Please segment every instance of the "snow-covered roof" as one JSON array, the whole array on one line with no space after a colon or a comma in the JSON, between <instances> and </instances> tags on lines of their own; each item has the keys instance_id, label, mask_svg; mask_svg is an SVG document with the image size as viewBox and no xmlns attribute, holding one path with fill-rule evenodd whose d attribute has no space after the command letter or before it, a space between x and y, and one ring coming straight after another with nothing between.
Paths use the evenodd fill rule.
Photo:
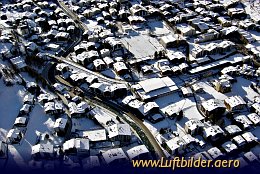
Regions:
<instances>
[{"instance_id":1,"label":"snow-covered roof","mask_svg":"<svg viewBox=\"0 0 260 174\"><path fill-rule=\"evenodd\" d=\"M149 151L145 145L138 145L140 146L136 146L126 151L127 154L130 159L130 160L140 155L144 154L149 153Z\"/></svg>"},{"instance_id":2,"label":"snow-covered roof","mask_svg":"<svg viewBox=\"0 0 260 174\"><path fill-rule=\"evenodd\" d=\"M108 134L109 138L113 138L113 137L125 135L126 136L131 136L131 130L129 125L127 124L115 124L109 127L108 128Z\"/></svg>"},{"instance_id":3,"label":"snow-covered roof","mask_svg":"<svg viewBox=\"0 0 260 174\"><path fill-rule=\"evenodd\" d=\"M75 138L77 139L71 139L67 141L63 144L63 150L67 150L74 149L74 148L78 150L89 150L89 139Z\"/></svg>"},{"instance_id":4,"label":"snow-covered roof","mask_svg":"<svg viewBox=\"0 0 260 174\"><path fill-rule=\"evenodd\" d=\"M65 128L67 124L68 120L64 118L60 118L56 119L56 120L53 127L54 127L54 130L56 128L65 129Z\"/></svg>"},{"instance_id":5,"label":"snow-covered roof","mask_svg":"<svg viewBox=\"0 0 260 174\"><path fill-rule=\"evenodd\" d=\"M96 130L83 131L82 133L82 135L84 138L88 138L91 142L103 141L107 140L106 132L105 129L98 129Z\"/></svg>"},{"instance_id":6,"label":"snow-covered roof","mask_svg":"<svg viewBox=\"0 0 260 174\"><path fill-rule=\"evenodd\" d=\"M207 151L210 156L214 159L219 158L217 157L223 156L223 154L217 147L213 147L211 148Z\"/></svg>"},{"instance_id":7,"label":"snow-covered roof","mask_svg":"<svg viewBox=\"0 0 260 174\"><path fill-rule=\"evenodd\" d=\"M235 144L230 141L225 142L223 145L222 143L222 148L224 148L227 153L231 152L239 148L235 145Z\"/></svg>"},{"instance_id":8,"label":"snow-covered roof","mask_svg":"<svg viewBox=\"0 0 260 174\"><path fill-rule=\"evenodd\" d=\"M235 107L239 105L246 105L246 103L241 96L232 96L227 98L226 97L225 102L229 105L230 105L231 108Z\"/></svg>"},{"instance_id":9,"label":"snow-covered roof","mask_svg":"<svg viewBox=\"0 0 260 174\"><path fill-rule=\"evenodd\" d=\"M225 106L223 102L219 100L214 99L210 99L206 101L201 104L204 109L208 111L212 111L218 108L225 108Z\"/></svg>"},{"instance_id":10,"label":"snow-covered roof","mask_svg":"<svg viewBox=\"0 0 260 174\"><path fill-rule=\"evenodd\" d=\"M53 145L51 144L39 144L32 146L32 154L38 154L36 153L45 154L53 154L54 152Z\"/></svg>"},{"instance_id":11,"label":"snow-covered roof","mask_svg":"<svg viewBox=\"0 0 260 174\"><path fill-rule=\"evenodd\" d=\"M128 160L128 159L122 148L114 148L116 149L111 149L103 153L102 154L103 157L106 163L109 164L114 161L116 160L120 160L125 159L123 160Z\"/></svg>"},{"instance_id":12,"label":"snow-covered roof","mask_svg":"<svg viewBox=\"0 0 260 174\"><path fill-rule=\"evenodd\" d=\"M250 113L252 114L248 114L247 116L251 122L253 122L254 125L258 125L260 122L260 116L255 113Z\"/></svg>"}]
</instances>

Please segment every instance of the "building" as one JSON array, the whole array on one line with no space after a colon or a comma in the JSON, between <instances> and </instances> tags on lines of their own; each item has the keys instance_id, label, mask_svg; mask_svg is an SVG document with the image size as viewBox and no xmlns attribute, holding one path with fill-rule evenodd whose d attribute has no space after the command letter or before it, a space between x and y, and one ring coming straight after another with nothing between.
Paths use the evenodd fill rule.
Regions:
<instances>
[{"instance_id":1,"label":"building","mask_svg":"<svg viewBox=\"0 0 260 174\"><path fill-rule=\"evenodd\" d=\"M237 145L238 148L243 148L246 144L247 143L245 139L240 135L238 135L234 137L230 140L236 145Z\"/></svg>"},{"instance_id":2,"label":"building","mask_svg":"<svg viewBox=\"0 0 260 174\"><path fill-rule=\"evenodd\" d=\"M242 110L246 108L246 103L241 96L231 96L224 100L224 103L227 109L227 110L232 112L238 110Z\"/></svg>"},{"instance_id":3,"label":"building","mask_svg":"<svg viewBox=\"0 0 260 174\"><path fill-rule=\"evenodd\" d=\"M190 87L181 87L181 91L183 96L186 97L192 97L193 95L193 93Z\"/></svg>"},{"instance_id":4,"label":"building","mask_svg":"<svg viewBox=\"0 0 260 174\"><path fill-rule=\"evenodd\" d=\"M219 100L213 99L211 99L201 103L201 110L205 115L207 117L218 117L218 118L224 114L226 110L226 108L223 102Z\"/></svg>"},{"instance_id":5,"label":"building","mask_svg":"<svg viewBox=\"0 0 260 174\"><path fill-rule=\"evenodd\" d=\"M85 138L89 139L90 143L93 143L102 141L106 141L107 139L106 130L104 129L95 129L97 130L93 130L83 131L81 136L84 138Z\"/></svg>"},{"instance_id":6,"label":"building","mask_svg":"<svg viewBox=\"0 0 260 174\"><path fill-rule=\"evenodd\" d=\"M89 139L78 138L74 138L74 139L67 140L63 145L63 151L68 154L75 154L79 156L89 156L89 149L90 151L89 144Z\"/></svg>"},{"instance_id":7,"label":"building","mask_svg":"<svg viewBox=\"0 0 260 174\"><path fill-rule=\"evenodd\" d=\"M228 136L231 137L235 136L241 133L243 131L236 125L229 125L225 127L225 130Z\"/></svg>"},{"instance_id":8,"label":"building","mask_svg":"<svg viewBox=\"0 0 260 174\"><path fill-rule=\"evenodd\" d=\"M97 59L93 61L94 69L97 71L101 71L105 69L106 67L106 66L105 62L101 59Z\"/></svg>"},{"instance_id":9,"label":"building","mask_svg":"<svg viewBox=\"0 0 260 174\"><path fill-rule=\"evenodd\" d=\"M248 152L247 151L244 155L244 159L245 157L246 161L252 164L260 165L259 164L260 162L257 156L251 151Z\"/></svg>"},{"instance_id":10,"label":"building","mask_svg":"<svg viewBox=\"0 0 260 174\"><path fill-rule=\"evenodd\" d=\"M258 142L258 137L257 137L253 134L250 132L246 132L242 134L242 137L246 140L247 144L247 146L253 146L257 144Z\"/></svg>"},{"instance_id":11,"label":"building","mask_svg":"<svg viewBox=\"0 0 260 174\"><path fill-rule=\"evenodd\" d=\"M232 91L232 86L229 80L223 79L221 80L217 80L214 84L213 82L215 90L222 93L227 93Z\"/></svg>"},{"instance_id":12,"label":"building","mask_svg":"<svg viewBox=\"0 0 260 174\"><path fill-rule=\"evenodd\" d=\"M33 146L32 147L32 151L31 153L33 158L36 159L50 159L54 157L55 156L54 153L54 148L52 144L37 144Z\"/></svg>"},{"instance_id":13,"label":"building","mask_svg":"<svg viewBox=\"0 0 260 174\"><path fill-rule=\"evenodd\" d=\"M204 127L203 134L204 139L209 141L213 143L214 143L220 140L222 141L224 137L224 132L219 126L215 125L212 126L205 128Z\"/></svg>"},{"instance_id":14,"label":"building","mask_svg":"<svg viewBox=\"0 0 260 174\"><path fill-rule=\"evenodd\" d=\"M68 121L66 118L60 118L56 119L56 120L53 127L55 131L57 134L58 135L60 136L65 135L66 132L69 126Z\"/></svg>"},{"instance_id":15,"label":"building","mask_svg":"<svg viewBox=\"0 0 260 174\"><path fill-rule=\"evenodd\" d=\"M224 152L230 155L235 154L237 153L238 149L238 148L235 144L230 141L225 142L224 145L223 143L221 147L223 148Z\"/></svg>"},{"instance_id":16,"label":"building","mask_svg":"<svg viewBox=\"0 0 260 174\"><path fill-rule=\"evenodd\" d=\"M181 45L186 45L187 42L186 41L184 38L178 35L167 35L162 37L161 37L160 41L161 45L165 48L172 48L177 47Z\"/></svg>"},{"instance_id":17,"label":"building","mask_svg":"<svg viewBox=\"0 0 260 174\"><path fill-rule=\"evenodd\" d=\"M127 164L125 163L128 162L128 159L122 148L114 148L116 149L111 149L106 151L103 153L102 154L103 159L104 159L106 164L110 166L119 165Z\"/></svg>"},{"instance_id":18,"label":"building","mask_svg":"<svg viewBox=\"0 0 260 174\"><path fill-rule=\"evenodd\" d=\"M170 140L166 142L166 148L165 148L170 155L182 154L185 146L185 142L180 138L179 137L175 137Z\"/></svg>"},{"instance_id":19,"label":"building","mask_svg":"<svg viewBox=\"0 0 260 174\"><path fill-rule=\"evenodd\" d=\"M233 120L234 123L239 126L242 130L246 130L250 129L253 124L245 115L237 115L239 116L235 116Z\"/></svg>"},{"instance_id":20,"label":"building","mask_svg":"<svg viewBox=\"0 0 260 174\"><path fill-rule=\"evenodd\" d=\"M129 71L125 63L123 62L117 62L113 64L114 69L117 74L120 75L124 75L128 73Z\"/></svg>"},{"instance_id":21,"label":"building","mask_svg":"<svg viewBox=\"0 0 260 174\"><path fill-rule=\"evenodd\" d=\"M20 142L23 136L21 131L18 129L11 129L7 134L7 141L12 144L16 144Z\"/></svg>"},{"instance_id":22,"label":"building","mask_svg":"<svg viewBox=\"0 0 260 174\"><path fill-rule=\"evenodd\" d=\"M216 160L221 159L224 155L220 150L220 149L216 147L213 147L208 150L207 151L209 155L210 155L212 159Z\"/></svg>"},{"instance_id":23,"label":"building","mask_svg":"<svg viewBox=\"0 0 260 174\"><path fill-rule=\"evenodd\" d=\"M130 160L136 160L145 159L149 159L149 151L145 145L140 145L136 146L126 151L127 154Z\"/></svg>"},{"instance_id":24,"label":"building","mask_svg":"<svg viewBox=\"0 0 260 174\"><path fill-rule=\"evenodd\" d=\"M131 16L139 16L144 17L148 15L147 9L141 5L137 4L133 5L130 9L130 13L133 15Z\"/></svg>"},{"instance_id":25,"label":"building","mask_svg":"<svg viewBox=\"0 0 260 174\"><path fill-rule=\"evenodd\" d=\"M27 126L28 121L27 117L17 117L15 120L14 126L20 127L24 127Z\"/></svg>"},{"instance_id":26,"label":"building","mask_svg":"<svg viewBox=\"0 0 260 174\"><path fill-rule=\"evenodd\" d=\"M162 78L152 78L138 82L137 84L131 86L131 91L137 95L142 101L146 101L163 96L167 95L174 92L178 90L178 87L177 87L172 79L168 77L164 77Z\"/></svg>"},{"instance_id":27,"label":"building","mask_svg":"<svg viewBox=\"0 0 260 174\"><path fill-rule=\"evenodd\" d=\"M127 124L112 124L114 125L110 126L107 128L109 140L110 138L113 141L120 141L122 143L126 143L130 141L131 139L131 130L129 125Z\"/></svg>"},{"instance_id":28,"label":"building","mask_svg":"<svg viewBox=\"0 0 260 174\"><path fill-rule=\"evenodd\" d=\"M194 119L190 119L192 120L187 121L185 124L184 128L186 133L193 135L196 135L201 133L203 129L204 125L200 120Z\"/></svg>"},{"instance_id":29,"label":"building","mask_svg":"<svg viewBox=\"0 0 260 174\"><path fill-rule=\"evenodd\" d=\"M194 28L187 24L183 23L184 24L177 24L176 27L177 32L178 32L183 36L192 36L196 34L196 30Z\"/></svg>"},{"instance_id":30,"label":"building","mask_svg":"<svg viewBox=\"0 0 260 174\"><path fill-rule=\"evenodd\" d=\"M251 107L250 109L252 113L253 112L254 112L259 115L260 113L260 103L254 103Z\"/></svg>"},{"instance_id":31,"label":"building","mask_svg":"<svg viewBox=\"0 0 260 174\"><path fill-rule=\"evenodd\" d=\"M260 125L260 116L255 113L250 113L252 114L248 114L247 116L249 120L254 124L252 125L258 126L256 125Z\"/></svg>"}]
</instances>

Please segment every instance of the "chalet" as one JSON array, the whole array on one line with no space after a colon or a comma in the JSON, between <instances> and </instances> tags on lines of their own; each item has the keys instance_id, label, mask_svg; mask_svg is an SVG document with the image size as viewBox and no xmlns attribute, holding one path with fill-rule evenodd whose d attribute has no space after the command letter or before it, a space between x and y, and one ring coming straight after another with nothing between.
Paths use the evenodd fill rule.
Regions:
<instances>
[{"instance_id":1,"label":"chalet","mask_svg":"<svg viewBox=\"0 0 260 174\"><path fill-rule=\"evenodd\" d=\"M119 10L118 14L118 18L122 20L126 20L131 14L129 10L125 9L120 9L122 10Z\"/></svg>"},{"instance_id":2,"label":"chalet","mask_svg":"<svg viewBox=\"0 0 260 174\"><path fill-rule=\"evenodd\" d=\"M97 130L93 130L83 131L82 133L81 137L89 139L90 143L93 143L91 144L98 142L106 141L107 139L106 130L104 129L95 129Z\"/></svg>"},{"instance_id":3,"label":"chalet","mask_svg":"<svg viewBox=\"0 0 260 174\"><path fill-rule=\"evenodd\" d=\"M166 142L166 148L167 152L171 154L171 155L180 154L183 152L185 146L185 142L180 138L179 137L175 137L170 140Z\"/></svg>"},{"instance_id":4,"label":"chalet","mask_svg":"<svg viewBox=\"0 0 260 174\"><path fill-rule=\"evenodd\" d=\"M109 37L105 39L105 42L108 44L112 51L114 51L122 49L122 43L118 40L112 37Z\"/></svg>"},{"instance_id":5,"label":"chalet","mask_svg":"<svg viewBox=\"0 0 260 174\"><path fill-rule=\"evenodd\" d=\"M244 9L242 8L230 8L226 11L228 11L228 15L232 18L241 19L242 18L246 18L247 15Z\"/></svg>"},{"instance_id":6,"label":"chalet","mask_svg":"<svg viewBox=\"0 0 260 174\"><path fill-rule=\"evenodd\" d=\"M231 25L231 21L223 17L218 17L217 19L220 24L224 27L230 27Z\"/></svg>"},{"instance_id":7,"label":"chalet","mask_svg":"<svg viewBox=\"0 0 260 174\"><path fill-rule=\"evenodd\" d=\"M101 51L100 49L100 54L102 58L104 58L110 56L110 52L111 53L109 49L102 49Z\"/></svg>"},{"instance_id":8,"label":"chalet","mask_svg":"<svg viewBox=\"0 0 260 174\"><path fill-rule=\"evenodd\" d=\"M98 82L99 83L94 83L89 86L90 89L97 95L99 95L105 97L111 97L110 84L106 83L102 83Z\"/></svg>"},{"instance_id":9,"label":"chalet","mask_svg":"<svg viewBox=\"0 0 260 174\"><path fill-rule=\"evenodd\" d=\"M118 75L123 75L127 74L129 70L128 69L125 63L123 62L117 62L113 64L114 69Z\"/></svg>"},{"instance_id":10,"label":"chalet","mask_svg":"<svg viewBox=\"0 0 260 174\"><path fill-rule=\"evenodd\" d=\"M235 154L237 153L238 149L238 148L235 144L230 141L225 142L224 145L223 143L221 147L222 147L224 152L230 155Z\"/></svg>"},{"instance_id":11,"label":"chalet","mask_svg":"<svg viewBox=\"0 0 260 174\"><path fill-rule=\"evenodd\" d=\"M49 102L48 102L44 104L44 112L47 114L53 115L56 114L60 114L64 112L64 107L62 103L60 102L56 102L58 101L52 102L53 101Z\"/></svg>"},{"instance_id":12,"label":"chalet","mask_svg":"<svg viewBox=\"0 0 260 174\"><path fill-rule=\"evenodd\" d=\"M193 135L196 135L201 133L203 129L204 125L200 120L194 119L190 119L192 120L187 121L185 124L184 128L186 133Z\"/></svg>"},{"instance_id":13,"label":"chalet","mask_svg":"<svg viewBox=\"0 0 260 174\"><path fill-rule=\"evenodd\" d=\"M237 135L241 133L242 132L241 128L240 128L236 125L229 125L225 127L225 130L228 136L232 137Z\"/></svg>"},{"instance_id":14,"label":"chalet","mask_svg":"<svg viewBox=\"0 0 260 174\"><path fill-rule=\"evenodd\" d=\"M57 96L54 95L49 93L42 93L44 94L40 94L37 99L38 99L38 102L43 105L48 102L52 102L57 99Z\"/></svg>"},{"instance_id":15,"label":"chalet","mask_svg":"<svg viewBox=\"0 0 260 174\"><path fill-rule=\"evenodd\" d=\"M144 17L148 15L147 9L141 5L137 4L133 5L130 9L130 13L134 16L139 16Z\"/></svg>"},{"instance_id":16,"label":"chalet","mask_svg":"<svg viewBox=\"0 0 260 174\"><path fill-rule=\"evenodd\" d=\"M30 94L28 94L24 96L23 101L24 104L28 104L33 105L34 103L34 95Z\"/></svg>"},{"instance_id":17,"label":"chalet","mask_svg":"<svg viewBox=\"0 0 260 174\"><path fill-rule=\"evenodd\" d=\"M26 104L24 104L20 110L19 113L21 114L25 114L25 115L29 114L29 111L30 113L32 109L32 105Z\"/></svg>"},{"instance_id":18,"label":"chalet","mask_svg":"<svg viewBox=\"0 0 260 174\"><path fill-rule=\"evenodd\" d=\"M230 140L239 148L243 148L246 144L246 140L240 135L238 135L234 137Z\"/></svg>"},{"instance_id":19,"label":"chalet","mask_svg":"<svg viewBox=\"0 0 260 174\"><path fill-rule=\"evenodd\" d=\"M85 112L84 108L77 107L79 106L74 102L71 102L68 104L69 110L71 117L76 118L83 116L85 113Z\"/></svg>"},{"instance_id":20,"label":"chalet","mask_svg":"<svg viewBox=\"0 0 260 174\"><path fill-rule=\"evenodd\" d=\"M56 120L53 127L58 136L61 136L65 134L69 126L68 121L66 118L60 118L56 119Z\"/></svg>"},{"instance_id":21,"label":"chalet","mask_svg":"<svg viewBox=\"0 0 260 174\"><path fill-rule=\"evenodd\" d=\"M186 57L182 52L176 51L178 52L172 52L174 51L167 50L167 52L166 56L169 60L170 61L173 63L181 63L185 62L186 58Z\"/></svg>"},{"instance_id":22,"label":"chalet","mask_svg":"<svg viewBox=\"0 0 260 174\"><path fill-rule=\"evenodd\" d=\"M204 91L202 86L197 83L196 83L192 85L191 84L191 88L193 92L198 93L203 93Z\"/></svg>"},{"instance_id":23,"label":"chalet","mask_svg":"<svg viewBox=\"0 0 260 174\"><path fill-rule=\"evenodd\" d=\"M220 149L216 147L213 147L208 150L207 151L209 155L210 155L212 159L216 160L221 159L224 155L220 150Z\"/></svg>"},{"instance_id":24,"label":"chalet","mask_svg":"<svg viewBox=\"0 0 260 174\"><path fill-rule=\"evenodd\" d=\"M82 54L78 54L76 58L78 63L82 64L83 65L87 65L92 62L94 62L92 61L99 58L99 55L97 51L91 50L91 51L80 53Z\"/></svg>"},{"instance_id":25,"label":"chalet","mask_svg":"<svg viewBox=\"0 0 260 174\"><path fill-rule=\"evenodd\" d=\"M80 85L86 81L85 79L88 77L89 77L87 73L81 72L80 73L76 73L71 75L70 78L72 83L76 85Z\"/></svg>"},{"instance_id":26,"label":"chalet","mask_svg":"<svg viewBox=\"0 0 260 174\"><path fill-rule=\"evenodd\" d=\"M18 129L11 129L7 134L7 138L8 142L12 144L16 144L20 142L23 136L21 131Z\"/></svg>"},{"instance_id":27,"label":"chalet","mask_svg":"<svg viewBox=\"0 0 260 174\"><path fill-rule=\"evenodd\" d=\"M94 76L95 75L91 75L86 78L85 79L86 83L89 85L90 85L94 83L98 83L98 77Z\"/></svg>"},{"instance_id":28,"label":"chalet","mask_svg":"<svg viewBox=\"0 0 260 174\"><path fill-rule=\"evenodd\" d=\"M221 80L217 80L214 84L213 82L215 90L222 93L227 93L232 91L232 86L229 80L223 79Z\"/></svg>"},{"instance_id":29,"label":"chalet","mask_svg":"<svg viewBox=\"0 0 260 174\"><path fill-rule=\"evenodd\" d=\"M193 95L193 93L190 87L181 87L181 91L183 96L186 97L192 97Z\"/></svg>"},{"instance_id":30,"label":"chalet","mask_svg":"<svg viewBox=\"0 0 260 174\"><path fill-rule=\"evenodd\" d=\"M241 96L231 96L224 100L224 103L228 111L231 111L242 110L246 108L246 103Z\"/></svg>"},{"instance_id":31,"label":"chalet","mask_svg":"<svg viewBox=\"0 0 260 174\"><path fill-rule=\"evenodd\" d=\"M207 117L211 117L211 116L215 117L216 116L220 117L226 110L225 106L223 102L215 99L211 99L209 100L208 100L204 102L202 102L201 106L201 110L205 115Z\"/></svg>"},{"instance_id":32,"label":"chalet","mask_svg":"<svg viewBox=\"0 0 260 174\"><path fill-rule=\"evenodd\" d=\"M50 159L54 157L55 156L54 153L54 148L52 144L37 144L33 146L32 147L32 151L31 153L33 158L36 159Z\"/></svg>"},{"instance_id":33,"label":"chalet","mask_svg":"<svg viewBox=\"0 0 260 174\"><path fill-rule=\"evenodd\" d=\"M108 68L112 68L114 63L114 60L112 58L108 57L104 57L103 60L104 61Z\"/></svg>"},{"instance_id":34,"label":"chalet","mask_svg":"<svg viewBox=\"0 0 260 174\"><path fill-rule=\"evenodd\" d=\"M127 86L124 84L112 84L110 87L111 97L118 98L123 97L127 95Z\"/></svg>"},{"instance_id":35,"label":"chalet","mask_svg":"<svg viewBox=\"0 0 260 174\"><path fill-rule=\"evenodd\" d=\"M239 126L241 129L246 130L250 129L253 124L245 115L239 115L233 118L235 119L233 120L235 124Z\"/></svg>"},{"instance_id":36,"label":"chalet","mask_svg":"<svg viewBox=\"0 0 260 174\"><path fill-rule=\"evenodd\" d=\"M93 61L94 69L97 71L101 71L105 69L106 67L106 65L102 59L97 59Z\"/></svg>"},{"instance_id":37,"label":"chalet","mask_svg":"<svg viewBox=\"0 0 260 174\"><path fill-rule=\"evenodd\" d=\"M40 87L34 82L26 82L26 87L29 92L33 94L35 94L39 93L40 89Z\"/></svg>"},{"instance_id":38,"label":"chalet","mask_svg":"<svg viewBox=\"0 0 260 174\"><path fill-rule=\"evenodd\" d=\"M21 57L21 56L17 56L19 57L11 58L10 60L12 64L17 71L25 71L27 67L27 65L24 59L24 58Z\"/></svg>"},{"instance_id":39,"label":"chalet","mask_svg":"<svg viewBox=\"0 0 260 174\"><path fill-rule=\"evenodd\" d=\"M130 160L134 160L147 159L149 158L149 151L145 145L140 145L136 146L126 151L127 154Z\"/></svg>"},{"instance_id":40,"label":"chalet","mask_svg":"<svg viewBox=\"0 0 260 174\"><path fill-rule=\"evenodd\" d=\"M213 126L209 126L211 127L204 128L203 133L203 137L206 138L204 139L209 141L213 143L214 143L220 140L223 140L224 134L224 132L219 126L215 125Z\"/></svg>"},{"instance_id":41,"label":"chalet","mask_svg":"<svg viewBox=\"0 0 260 174\"><path fill-rule=\"evenodd\" d=\"M108 127L107 132L108 130L108 135L109 139L111 139L113 141L120 141L121 143L125 143L130 141L131 139L131 130L129 125L127 124L115 124L113 125Z\"/></svg>"},{"instance_id":42,"label":"chalet","mask_svg":"<svg viewBox=\"0 0 260 174\"><path fill-rule=\"evenodd\" d=\"M251 107L250 109L252 113L253 112L259 115L260 113L260 104L258 103L254 103Z\"/></svg>"},{"instance_id":43,"label":"chalet","mask_svg":"<svg viewBox=\"0 0 260 174\"><path fill-rule=\"evenodd\" d=\"M177 47L181 45L185 45L186 43L185 39L181 37L178 35L169 35L161 37L160 42L164 47L165 48L170 48Z\"/></svg>"},{"instance_id":44,"label":"chalet","mask_svg":"<svg viewBox=\"0 0 260 174\"><path fill-rule=\"evenodd\" d=\"M71 139L66 141L63 145L63 151L67 154L75 154L79 156L89 156L89 150L90 152L89 145L89 139L77 138L73 139Z\"/></svg>"},{"instance_id":45,"label":"chalet","mask_svg":"<svg viewBox=\"0 0 260 174\"><path fill-rule=\"evenodd\" d=\"M24 127L27 126L28 121L27 117L17 117L15 121L14 126L20 127Z\"/></svg>"},{"instance_id":46,"label":"chalet","mask_svg":"<svg viewBox=\"0 0 260 174\"><path fill-rule=\"evenodd\" d=\"M192 36L196 34L196 30L192 27L184 23L185 24L177 24L176 26L177 32L178 32L183 36Z\"/></svg>"},{"instance_id":47,"label":"chalet","mask_svg":"<svg viewBox=\"0 0 260 174\"><path fill-rule=\"evenodd\" d=\"M246 140L247 144L247 146L256 145L258 142L258 137L257 137L253 134L250 132L246 132L242 134L242 137Z\"/></svg>"},{"instance_id":48,"label":"chalet","mask_svg":"<svg viewBox=\"0 0 260 174\"><path fill-rule=\"evenodd\" d=\"M260 125L260 116L255 113L252 113L247 115L248 119L252 122L254 126Z\"/></svg>"},{"instance_id":49,"label":"chalet","mask_svg":"<svg viewBox=\"0 0 260 174\"><path fill-rule=\"evenodd\" d=\"M108 150L103 153L102 152L102 156L106 164L110 166L126 164L127 161L128 163L128 159L122 148L116 148Z\"/></svg>"}]
</instances>

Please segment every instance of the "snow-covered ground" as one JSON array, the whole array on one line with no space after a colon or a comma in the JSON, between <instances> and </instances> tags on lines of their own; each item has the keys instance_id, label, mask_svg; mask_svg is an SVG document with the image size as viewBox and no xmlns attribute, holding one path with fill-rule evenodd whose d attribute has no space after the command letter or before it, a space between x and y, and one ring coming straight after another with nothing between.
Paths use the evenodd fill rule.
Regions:
<instances>
[{"instance_id":1,"label":"snow-covered ground","mask_svg":"<svg viewBox=\"0 0 260 174\"><path fill-rule=\"evenodd\" d=\"M22 86L16 85L8 87L4 84L2 79L0 79L0 125L0 140L5 141L6 136L8 131L12 128L14 122L19 112L19 111L23 104L22 102L23 92L24 94L24 89Z\"/></svg>"}]
</instances>

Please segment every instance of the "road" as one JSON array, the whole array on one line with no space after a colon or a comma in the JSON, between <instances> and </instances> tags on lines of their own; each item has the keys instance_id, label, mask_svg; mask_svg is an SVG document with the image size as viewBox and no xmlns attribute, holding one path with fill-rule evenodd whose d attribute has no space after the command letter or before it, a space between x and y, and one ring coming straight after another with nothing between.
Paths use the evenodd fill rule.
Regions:
<instances>
[{"instance_id":1,"label":"road","mask_svg":"<svg viewBox=\"0 0 260 174\"><path fill-rule=\"evenodd\" d=\"M115 111L123 117L124 117L124 114L130 118L134 121L137 127L139 127L144 134L144 136L146 136L149 142L155 151L158 157L166 157L161 147L156 140L153 135L150 131L143 123L138 117L125 108L120 105L114 103L106 99L101 99L96 97L91 93L89 93L85 92L85 96L84 98L87 102L91 102L94 106L101 108L102 108L105 110L107 109L113 112L115 112ZM48 73L48 80L52 79L49 83L53 83L58 82L69 87L70 87L74 86L72 85L71 84L60 77L59 76L55 76L55 73L51 71L52 72ZM57 80L53 81L53 79L55 79ZM134 130L137 132L138 132L138 130ZM52 68L49 69L52 70Z\"/></svg>"},{"instance_id":2,"label":"road","mask_svg":"<svg viewBox=\"0 0 260 174\"><path fill-rule=\"evenodd\" d=\"M94 72L86 68L85 68L81 65L70 60L63 57L59 57L51 54L46 53L45 55L51 58L53 58L60 62L62 62L70 65L79 69L83 71L89 75L93 75L99 78L99 80L110 83L111 84L116 83L125 84L127 85L128 83L127 82L122 80L118 80L106 77L103 75L96 72Z\"/></svg>"},{"instance_id":3,"label":"road","mask_svg":"<svg viewBox=\"0 0 260 174\"><path fill-rule=\"evenodd\" d=\"M147 138L150 144L151 144L159 158L164 157L166 157L161 147L156 140L151 132L136 115L135 115L125 108L108 100L100 99L95 97L91 97L91 99L87 98L84 98L89 101L90 101L99 107L103 107L105 109L109 109L109 108L114 110L121 114L123 116L125 115L132 119L135 123L141 130ZM63 62L75 67L85 72L90 75L94 75L106 82L113 83L121 83L128 84L127 82L120 80L119 80L108 78L102 75L87 69L78 64L63 57L60 57L49 54L46 55L57 60L60 62ZM86 25L79 20L78 16L67 7L62 1L58 0L57 2L58 2L63 11L75 21L83 31L87 31L88 29ZM67 85L70 83L65 81L58 78L56 79L60 80L59 82L64 84ZM48 76L54 76L50 78L55 78L55 74L56 73L50 72L49 71ZM94 94L89 93L91 94L85 96L90 96ZM77 42L76 42L74 46L75 46ZM81 36L80 39L81 41Z\"/></svg>"}]
</instances>

